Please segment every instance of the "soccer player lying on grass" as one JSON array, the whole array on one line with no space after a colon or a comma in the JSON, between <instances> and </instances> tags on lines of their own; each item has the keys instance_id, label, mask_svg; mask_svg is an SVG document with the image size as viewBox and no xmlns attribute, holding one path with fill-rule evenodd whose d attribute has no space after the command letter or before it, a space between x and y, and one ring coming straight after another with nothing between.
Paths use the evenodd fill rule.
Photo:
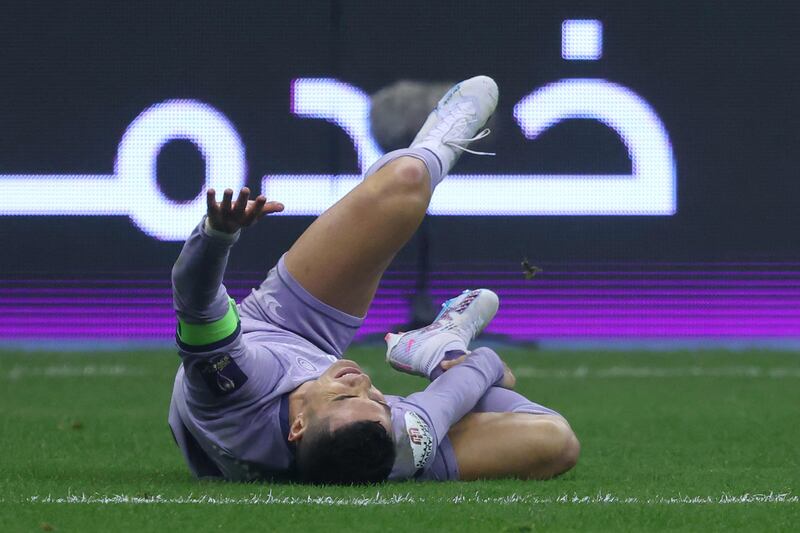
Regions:
<instances>
[{"instance_id":1,"label":"soccer player lying on grass","mask_svg":"<svg viewBox=\"0 0 800 533\"><path fill-rule=\"evenodd\" d=\"M213 190L208 190L208 214L189 237L173 269L174 302L179 321L176 339L182 360L174 385L168 423L194 475L235 480L280 479L327 483L359 483L398 479L550 478L570 469L577 460L579 445L568 423L560 415L513 392L514 377L495 352L485 347L468 352L468 344L495 315L499 299L489 290L467 291L445 303L443 312L429 327L388 337L387 359L395 369L431 378L428 388L405 398L381 394L356 363L341 358L363 321L385 269L421 223L433 193L468 143L489 133L478 134L497 104L497 87L492 79L480 76L453 86L433 111L410 148L386 154L367 171L364 181L317 219L278 262L265 281L238 305L227 294L222 281L230 249L244 228L266 214L281 211L284 206L260 196L252 201L245 187L235 202L229 189L218 204Z\"/></svg>"}]
</instances>

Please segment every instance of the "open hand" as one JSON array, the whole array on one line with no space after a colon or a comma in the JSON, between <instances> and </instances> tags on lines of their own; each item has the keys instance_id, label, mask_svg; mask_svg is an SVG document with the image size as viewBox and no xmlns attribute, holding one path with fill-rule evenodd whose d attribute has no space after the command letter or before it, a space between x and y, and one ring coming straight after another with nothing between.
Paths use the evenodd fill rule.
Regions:
<instances>
[{"instance_id":1,"label":"open hand","mask_svg":"<svg viewBox=\"0 0 800 533\"><path fill-rule=\"evenodd\" d=\"M210 225L213 229L229 233L235 233L238 229L252 225L259 219L268 214L283 211L285 205L274 201L267 202L266 198L260 195L251 201L249 188L243 187L240 192L236 202L232 203L233 189L225 189L222 202L218 203L215 198L216 193L214 189L208 189L207 194L207 214Z\"/></svg>"}]
</instances>

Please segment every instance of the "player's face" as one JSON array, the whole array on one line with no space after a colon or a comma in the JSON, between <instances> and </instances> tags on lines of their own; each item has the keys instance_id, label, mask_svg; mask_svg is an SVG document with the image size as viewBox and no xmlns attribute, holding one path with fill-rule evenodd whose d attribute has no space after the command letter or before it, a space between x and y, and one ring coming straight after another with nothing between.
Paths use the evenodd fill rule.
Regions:
<instances>
[{"instance_id":1,"label":"player's face","mask_svg":"<svg viewBox=\"0 0 800 533\"><path fill-rule=\"evenodd\" d=\"M326 418L331 422L331 430L353 422L365 420L378 422L391 432L391 421L390 410L382 393L372 385L371 380L355 362L341 359L329 367L305 393L305 410L317 418Z\"/></svg>"}]
</instances>

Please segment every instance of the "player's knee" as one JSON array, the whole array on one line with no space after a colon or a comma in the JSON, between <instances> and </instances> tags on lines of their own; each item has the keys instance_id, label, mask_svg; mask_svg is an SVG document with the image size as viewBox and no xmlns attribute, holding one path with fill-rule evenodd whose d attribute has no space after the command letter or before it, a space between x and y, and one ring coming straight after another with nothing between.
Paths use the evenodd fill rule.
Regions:
<instances>
[{"instance_id":1,"label":"player's knee","mask_svg":"<svg viewBox=\"0 0 800 533\"><path fill-rule=\"evenodd\" d=\"M385 176L381 183L384 194L398 196L402 196L412 201L418 200L423 201L426 205L430 195L430 182L427 169L422 161L411 157L401 157L391 163L392 167L392 172Z\"/></svg>"},{"instance_id":2,"label":"player's knee","mask_svg":"<svg viewBox=\"0 0 800 533\"><path fill-rule=\"evenodd\" d=\"M555 477L571 469L577 464L580 452L580 444L574 432L566 421L556 416L538 419L531 429L531 439L535 444L537 452L535 462L531 467L531 477L542 478Z\"/></svg>"},{"instance_id":3,"label":"player's knee","mask_svg":"<svg viewBox=\"0 0 800 533\"><path fill-rule=\"evenodd\" d=\"M565 421L563 432L563 439L559 461L561 469L560 473L566 472L576 466L580 455L580 443L574 432Z\"/></svg>"}]
</instances>

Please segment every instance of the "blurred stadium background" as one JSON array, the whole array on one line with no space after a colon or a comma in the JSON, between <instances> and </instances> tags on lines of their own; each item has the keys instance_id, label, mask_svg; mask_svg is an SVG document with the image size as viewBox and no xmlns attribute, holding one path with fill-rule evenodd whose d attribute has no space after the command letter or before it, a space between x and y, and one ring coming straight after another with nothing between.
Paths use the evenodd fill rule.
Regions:
<instances>
[{"instance_id":1,"label":"blurred stadium background","mask_svg":"<svg viewBox=\"0 0 800 533\"><path fill-rule=\"evenodd\" d=\"M344 192L382 150L368 126L369 96L401 80L444 83L484 72L496 78L502 91L492 137L476 148L498 152L496 157L464 157L456 172L464 178L442 191L425 230L431 293L436 300L465 286L487 285L499 291L504 305L489 331L517 341L580 340L710 340L772 342L800 337L799 181L794 157L798 131L795 8L776 1L753 8L746 2L494 2L490 3L356 2L333 0L296 3L53 3L5 5L4 12L0 163L0 235L9 252L0 256L0 338L4 343L67 339L169 342L174 330L167 275L184 237L199 216L205 182L246 184L286 203L290 213L316 213ZM311 215L279 216L244 236L231 261L229 285L237 298L252 287L311 221ZM416 240L399 256L370 313L362 335L380 332L407 319L409 294L414 293L419 256ZM594 100L568 88L582 80L606 81L618 92ZM553 122L533 141L521 128L537 110ZM564 79L560 92L523 110L519 103ZM525 281L520 263L525 257L544 272ZM651 110L653 121L641 122L639 103ZM668 141L668 155L657 153L662 132ZM589 22L569 33L569 20ZM674 186L663 178L674 164Z\"/></svg>"},{"instance_id":2,"label":"blurred stadium background","mask_svg":"<svg viewBox=\"0 0 800 533\"><path fill-rule=\"evenodd\" d=\"M411 104L434 101L443 84L482 73L496 78L502 94L490 137L472 146L497 157L465 156L442 187L420 234L399 255L380 288L359 339L367 342L404 323L423 320L441 300L467 287L487 286L501 295L501 310L487 331L493 341L543 349L632 348L658 349L749 348L751 359L730 358L745 378L763 348L795 349L800 343L800 180L798 174L800 12L795 2L695 1L442 1L364 2L353 0L313 0L305 2L5 2L0 11L0 243L0 344L7 366L25 370L23 352L170 348L175 330L168 274L185 237L203 213L203 189L245 186L285 203L288 211L245 232L231 256L226 285L237 300L254 287L320 211L346 192L379 154L405 139L422 111ZM796 359L778 359L783 389L765 405L782 406L777 418L797 421ZM691 375L692 359L683 354L677 384ZM78 401L83 393L65 391L56 402ZM529 280L521 262L543 269ZM7 421L22 417L23 407L7 412ZM577 415L592 434L589 412ZM606 354L611 365L631 363ZM379 349L364 358L378 364ZM713 365L727 361L717 353Z\"/></svg>"}]
</instances>

